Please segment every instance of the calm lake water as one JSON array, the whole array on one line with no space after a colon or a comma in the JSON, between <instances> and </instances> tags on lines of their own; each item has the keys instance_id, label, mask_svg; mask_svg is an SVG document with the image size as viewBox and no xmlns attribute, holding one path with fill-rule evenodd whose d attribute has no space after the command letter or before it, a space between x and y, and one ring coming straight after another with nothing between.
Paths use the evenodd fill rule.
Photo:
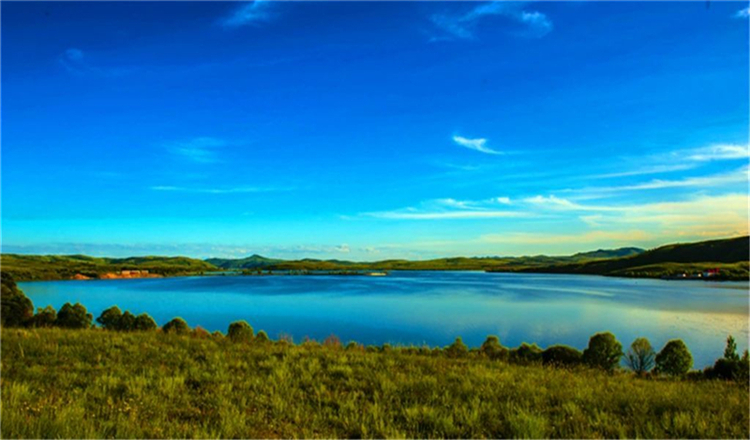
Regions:
<instances>
[{"instance_id":1,"label":"calm lake water","mask_svg":"<svg viewBox=\"0 0 750 440\"><path fill-rule=\"evenodd\" d=\"M184 317L190 325L226 332L229 322L245 318L256 330L264 329L272 338L290 334L298 343L306 337L321 340L334 333L345 343L351 339L366 344L427 344L431 346L444 346L460 335L469 346L479 346L488 334L498 335L503 345L512 347L524 342L537 342L541 347L561 343L584 349L591 335L600 331L612 331L626 348L637 337L646 336L658 351L671 338L682 338L693 353L696 367L703 368L722 356L727 334L734 334L742 351L748 346L748 282L677 281L611 278L594 276L465 272L392 272L386 277L346 276L295 276L195 277L152 279L36 282L18 283L38 308L49 304L58 309L66 302L81 302L96 317L112 304L136 314L147 312L161 325L176 316Z\"/></svg>"}]
</instances>

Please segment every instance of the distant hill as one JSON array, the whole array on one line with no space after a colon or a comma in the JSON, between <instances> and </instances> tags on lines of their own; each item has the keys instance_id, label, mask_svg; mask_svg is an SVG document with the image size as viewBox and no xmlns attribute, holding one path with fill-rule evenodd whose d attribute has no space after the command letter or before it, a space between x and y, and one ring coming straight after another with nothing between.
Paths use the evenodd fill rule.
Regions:
<instances>
[{"instance_id":1,"label":"distant hill","mask_svg":"<svg viewBox=\"0 0 750 440\"><path fill-rule=\"evenodd\" d=\"M604 259L626 257L640 254L646 251L644 249L633 247L626 247L610 250L599 249L599 250L582 253L578 253L572 256L572 259Z\"/></svg>"},{"instance_id":2,"label":"distant hill","mask_svg":"<svg viewBox=\"0 0 750 440\"><path fill-rule=\"evenodd\" d=\"M241 269L248 269L263 268L284 262L284 260L267 258L256 254L252 255L252 256L240 259L210 258L204 261L219 268L236 270Z\"/></svg>"},{"instance_id":3,"label":"distant hill","mask_svg":"<svg viewBox=\"0 0 750 440\"><path fill-rule=\"evenodd\" d=\"M726 272L733 274L732 278L746 278L748 271L748 261L750 257L750 237L744 236L735 238L682 244L672 244L663 246L634 255L625 257L570 264L562 264L523 269L530 272L564 273L637 276L649 276L672 275L688 270L700 270L716 267L722 268L725 264Z\"/></svg>"},{"instance_id":4,"label":"distant hill","mask_svg":"<svg viewBox=\"0 0 750 440\"><path fill-rule=\"evenodd\" d=\"M408 260L398 259L369 262L356 262L341 260L322 260L316 259L286 260L267 258L256 254L246 258L238 259L230 259L212 258L205 261L223 269L314 270L488 270L513 271L522 268L588 261L617 256L633 255L644 250L636 248L621 248L610 250L600 250L567 256L547 256L543 255L519 257L459 257L412 261Z\"/></svg>"},{"instance_id":5,"label":"distant hill","mask_svg":"<svg viewBox=\"0 0 750 440\"><path fill-rule=\"evenodd\" d=\"M161 257L155 256L120 258L107 258L78 255L59 256L53 255L34 255L4 254L0 257L0 268L3 274L9 274L17 281L70 279L78 274L94 278L104 274L118 272L122 270L147 270L152 274L167 276L198 274L205 271L217 270L216 266L202 260L185 257Z\"/></svg>"}]
</instances>

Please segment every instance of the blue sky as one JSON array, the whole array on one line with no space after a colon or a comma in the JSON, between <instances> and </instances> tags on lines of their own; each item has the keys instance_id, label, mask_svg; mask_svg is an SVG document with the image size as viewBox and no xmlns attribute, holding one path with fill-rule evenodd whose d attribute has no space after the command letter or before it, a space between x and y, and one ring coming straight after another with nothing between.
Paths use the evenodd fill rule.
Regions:
<instances>
[{"instance_id":1,"label":"blue sky","mask_svg":"<svg viewBox=\"0 0 750 440\"><path fill-rule=\"evenodd\" d=\"M739 2L641 3L528 2L416 3L310 2L2 3L2 246L4 252L139 255L242 256L253 253L286 258L307 257L364 260L447 256L557 254L632 245L646 247L748 233L748 4Z\"/></svg>"}]
</instances>

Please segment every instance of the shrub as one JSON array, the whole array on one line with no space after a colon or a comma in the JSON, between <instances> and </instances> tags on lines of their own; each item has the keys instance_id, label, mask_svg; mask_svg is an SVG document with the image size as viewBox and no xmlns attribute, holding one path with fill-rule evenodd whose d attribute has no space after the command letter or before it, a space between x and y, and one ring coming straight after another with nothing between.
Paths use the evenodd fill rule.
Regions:
<instances>
[{"instance_id":1,"label":"shrub","mask_svg":"<svg viewBox=\"0 0 750 440\"><path fill-rule=\"evenodd\" d=\"M496 360L508 358L509 350L501 345L497 336L491 335L486 338L486 339L480 348L479 352L490 359Z\"/></svg>"},{"instance_id":2,"label":"shrub","mask_svg":"<svg viewBox=\"0 0 750 440\"><path fill-rule=\"evenodd\" d=\"M670 340L659 353L655 357L656 368L657 372L673 376L680 376L686 374L692 366L693 362L692 356L683 341L679 340Z\"/></svg>"},{"instance_id":3,"label":"shrub","mask_svg":"<svg viewBox=\"0 0 750 440\"><path fill-rule=\"evenodd\" d=\"M96 322L100 324L104 329L109 330L118 330L119 321L122 316L122 312L117 306L113 306L103 311L100 316L96 318Z\"/></svg>"},{"instance_id":4,"label":"shrub","mask_svg":"<svg viewBox=\"0 0 750 440\"><path fill-rule=\"evenodd\" d=\"M509 351L509 361L520 364L526 364L538 362L542 361L542 349L535 344L522 343L520 346Z\"/></svg>"},{"instance_id":5,"label":"shrub","mask_svg":"<svg viewBox=\"0 0 750 440\"><path fill-rule=\"evenodd\" d=\"M77 329L89 328L92 326L93 318L92 314L88 313L85 307L79 303L72 305L69 303L65 303L58 313L55 324L59 327Z\"/></svg>"},{"instance_id":6,"label":"shrub","mask_svg":"<svg viewBox=\"0 0 750 440\"><path fill-rule=\"evenodd\" d=\"M29 298L18 288L13 278L4 272L0 278L0 326L16 327L25 325L32 319L34 311L33 304Z\"/></svg>"},{"instance_id":7,"label":"shrub","mask_svg":"<svg viewBox=\"0 0 750 440\"><path fill-rule=\"evenodd\" d=\"M30 326L38 328L48 328L54 326L57 318L57 313L53 307L48 305L44 309L38 308L36 313L30 322Z\"/></svg>"},{"instance_id":8,"label":"shrub","mask_svg":"<svg viewBox=\"0 0 750 440\"><path fill-rule=\"evenodd\" d=\"M748 351L746 350L741 360L736 351L736 344L731 334L727 339L727 345L724 353L724 357L717 360L713 366L706 369L704 373L707 378L715 379L732 380L747 383L749 379L750 371L750 362L748 359Z\"/></svg>"},{"instance_id":9,"label":"shrub","mask_svg":"<svg viewBox=\"0 0 750 440\"><path fill-rule=\"evenodd\" d=\"M176 317L170 321L165 324L162 328L163 333L185 334L189 333L190 329L188 325L185 320L179 317Z\"/></svg>"},{"instance_id":10,"label":"shrub","mask_svg":"<svg viewBox=\"0 0 750 440\"><path fill-rule=\"evenodd\" d=\"M625 361L629 368L638 374L642 375L654 367L655 352L647 338L637 338L631 345L625 357Z\"/></svg>"},{"instance_id":11,"label":"shrub","mask_svg":"<svg viewBox=\"0 0 750 440\"><path fill-rule=\"evenodd\" d=\"M254 335L253 329L245 320L241 321L232 322L229 326L227 335L232 342L248 342L252 340Z\"/></svg>"},{"instance_id":12,"label":"shrub","mask_svg":"<svg viewBox=\"0 0 750 440\"><path fill-rule=\"evenodd\" d=\"M552 345L542 352L542 360L544 365L565 366L571 366L580 364L582 360L582 353L574 348L563 345Z\"/></svg>"},{"instance_id":13,"label":"shrub","mask_svg":"<svg viewBox=\"0 0 750 440\"><path fill-rule=\"evenodd\" d=\"M211 335L207 330L199 326L196 326L192 332L192 336L199 339L208 339L212 336Z\"/></svg>"},{"instance_id":14,"label":"shrub","mask_svg":"<svg viewBox=\"0 0 750 440\"><path fill-rule=\"evenodd\" d=\"M116 329L120 331L131 331L135 330L135 324L136 318L130 311L125 311L120 318L117 324Z\"/></svg>"},{"instance_id":15,"label":"shrub","mask_svg":"<svg viewBox=\"0 0 750 440\"><path fill-rule=\"evenodd\" d=\"M224 334L218 330L211 333L212 338L216 340L220 340L224 339Z\"/></svg>"},{"instance_id":16,"label":"shrub","mask_svg":"<svg viewBox=\"0 0 750 440\"><path fill-rule=\"evenodd\" d=\"M732 361L738 361L741 359L737 353L736 349L737 349L735 340L730 334L727 338L727 344L724 353L724 359Z\"/></svg>"},{"instance_id":17,"label":"shrub","mask_svg":"<svg viewBox=\"0 0 750 440\"><path fill-rule=\"evenodd\" d=\"M265 331L261 330L257 334L256 338L256 342L264 344L270 342L270 339Z\"/></svg>"},{"instance_id":18,"label":"shrub","mask_svg":"<svg viewBox=\"0 0 750 440\"><path fill-rule=\"evenodd\" d=\"M453 358L457 358L462 357L467 355L469 351L467 346L463 342L461 337L457 337L453 343L447 347L446 346L445 352L447 356Z\"/></svg>"},{"instance_id":19,"label":"shrub","mask_svg":"<svg viewBox=\"0 0 750 440\"><path fill-rule=\"evenodd\" d=\"M613 334L608 332L605 332L596 334L590 338L588 347L584 350L582 358L585 363L593 367L603 369L607 371L613 371L617 366L622 356L622 345L618 342Z\"/></svg>"},{"instance_id":20,"label":"shrub","mask_svg":"<svg viewBox=\"0 0 750 440\"><path fill-rule=\"evenodd\" d=\"M324 341L323 344L325 347L332 348L340 348L341 344L340 340L337 336L332 334L333 335L329 335Z\"/></svg>"},{"instance_id":21,"label":"shrub","mask_svg":"<svg viewBox=\"0 0 750 440\"><path fill-rule=\"evenodd\" d=\"M135 318L134 325L134 330L145 331L152 331L157 329L157 325L153 318L149 315L145 313L142 313Z\"/></svg>"}]
</instances>

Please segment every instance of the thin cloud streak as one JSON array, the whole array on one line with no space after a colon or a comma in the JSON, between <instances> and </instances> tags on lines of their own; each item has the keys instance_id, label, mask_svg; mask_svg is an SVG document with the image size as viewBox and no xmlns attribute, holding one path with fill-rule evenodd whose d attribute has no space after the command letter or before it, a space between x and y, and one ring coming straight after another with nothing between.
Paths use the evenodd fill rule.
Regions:
<instances>
[{"instance_id":1,"label":"thin cloud streak","mask_svg":"<svg viewBox=\"0 0 750 440\"><path fill-rule=\"evenodd\" d=\"M202 193L203 194L232 194L255 193L267 192L288 191L292 190L292 188L284 187L244 187L222 188L194 188L175 186L156 185L149 188L154 191L173 192Z\"/></svg>"},{"instance_id":2,"label":"thin cloud streak","mask_svg":"<svg viewBox=\"0 0 750 440\"><path fill-rule=\"evenodd\" d=\"M259 0L255 0L237 7L229 16L222 19L219 23L226 28L236 28L249 25L257 25L271 20L273 16L271 12L272 2Z\"/></svg>"},{"instance_id":3,"label":"thin cloud streak","mask_svg":"<svg viewBox=\"0 0 750 440\"><path fill-rule=\"evenodd\" d=\"M167 150L173 154L183 159L193 162L206 164L219 162L216 149L226 146L226 142L220 139L208 137L200 137L186 141L174 142L167 145Z\"/></svg>"},{"instance_id":4,"label":"thin cloud streak","mask_svg":"<svg viewBox=\"0 0 750 440\"><path fill-rule=\"evenodd\" d=\"M495 16L503 17L517 23L524 29L520 32L516 32L516 35L524 37L540 38L552 31L553 27L552 21L544 14L538 11L528 11L523 9L526 2L513 2L496 1L480 4L463 15L439 14L434 14L429 18L433 25L442 34L431 38L431 42L458 40L472 40L476 38L476 28L479 22L486 17Z\"/></svg>"},{"instance_id":5,"label":"thin cloud streak","mask_svg":"<svg viewBox=\"0 0 750 440\"><path fill-rule=\"evenodd\" d=\"M499 155L504 154L500 152L486 147L487 139L481 138L471 139L456 135L455 134L452 138L455 143L460 146L469 149L481 152L486 154Z\"/></svg>"}]
</instances>

